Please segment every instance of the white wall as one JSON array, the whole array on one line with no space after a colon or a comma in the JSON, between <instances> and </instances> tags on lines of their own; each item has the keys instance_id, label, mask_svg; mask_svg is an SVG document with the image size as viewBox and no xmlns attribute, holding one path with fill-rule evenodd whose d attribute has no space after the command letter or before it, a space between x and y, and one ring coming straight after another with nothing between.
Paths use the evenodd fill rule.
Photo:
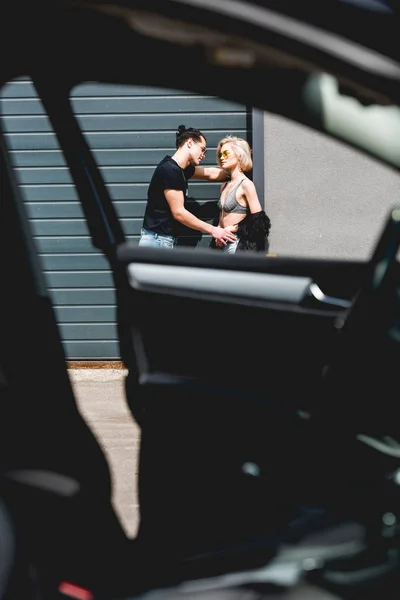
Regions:
<instances>
[{"instance_id":1,"label":"white wall","mask_svg":"<svg viewBox=\"0 0 400 600\"><path fill-rule=\"evenodd\" d=\"M384 219L391 207L400 203L400 175L370 158L332 139L278 116L266 113L264 120L265 144L265 209L271 219L270 252L280 255L323 257L354 258L364 259L368 257L383 224Z\"/></svg>"}]
</instances>

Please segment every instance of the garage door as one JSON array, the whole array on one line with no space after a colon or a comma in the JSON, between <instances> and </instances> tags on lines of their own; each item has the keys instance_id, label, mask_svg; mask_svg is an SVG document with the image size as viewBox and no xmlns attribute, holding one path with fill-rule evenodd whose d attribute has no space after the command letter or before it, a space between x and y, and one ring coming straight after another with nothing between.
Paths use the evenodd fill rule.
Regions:
<instances>
[{"instance_id":1,"label":"garage door","mask_svg":"<svg viewBox=\"0 0 400 600\"><path fill-rule=\"evenodd\" d=\"M1 100L4 129L17 170L18 178L54 305L67 360L119 360L115 315L115 297L112 279L106 260L91 244L88 230L58 143L31 82L25 78L9 83L3 91ZM228 133L251 140L251 112L246 107L209 96L202 96L176 90L144 87L86 84L75 88L71 97L74 110L91 147L101 166L101 170L128 239L137 242L144 213L147 189L154 168L165 154L174 152L175 132L180 124L201 129L207 137L208 151L204 164L215 164L215 149L219 140ZM201 203L218 197L219 185L198 181L189 184L189 194ZM199 245L207 244L209 239L203 237Z\"/></svg>"}]
</instances>

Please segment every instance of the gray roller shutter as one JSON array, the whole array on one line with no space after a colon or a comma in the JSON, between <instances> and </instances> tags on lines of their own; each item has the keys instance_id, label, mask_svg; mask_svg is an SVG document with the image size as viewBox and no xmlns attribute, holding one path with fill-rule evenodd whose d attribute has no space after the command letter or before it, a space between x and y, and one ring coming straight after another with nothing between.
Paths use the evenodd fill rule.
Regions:
<instances>
[{"instance_id":1,"label":"gray roller shutter","mask_svg":"<svg viewBox=\"0 0 400 600\"><path fill-rule=\"evenodd\" d=\"M115 296L108 264L100 253L92 247L87 227L64 159L49 121L30 81L23 79L9 83L3 90L1 101L3 123L19 181L60 327L67 360L116 360L120 359L115 322ZM86 84L75 89L72 98L73 108L98 162L126 234L130 240L137 242L145 207L147 187L154 168L164 155L174 151L175 131L180 124L201 129L207 138L208 150L204 164L215 164L215 151L218 141L227 134L239 135L251 141L251 117L247 107L213 97L157 88L91 84ZM189 194L201 202L218 198L219 185L199 181L190 183ZM202 238L200 245L208 243L208 238Z\"/></svg>"}]
</instances>

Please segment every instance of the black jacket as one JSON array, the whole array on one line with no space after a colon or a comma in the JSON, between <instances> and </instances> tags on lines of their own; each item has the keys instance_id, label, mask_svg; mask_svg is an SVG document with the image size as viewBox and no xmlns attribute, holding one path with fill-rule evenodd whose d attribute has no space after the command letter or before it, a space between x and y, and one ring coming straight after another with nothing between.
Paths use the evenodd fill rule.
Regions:
<instances>
[{"instance_id":1,"label":"black jacket","mask_svg":"<svg viewBox=\"0 0 400 600\"><path fill-rule=\"evenodd\" d=\"M237 249L237 251L267 252L269 247L269 240L268 240L271 224L269 217L266 214L264 210L254 213L249 213L239 224L236 234L239 238L239 243ZM221 249L216 246L214 237L209 246L215 249ZM213 225L218 225L218 219L214 219Z\"/></svg>"}]
</instances>

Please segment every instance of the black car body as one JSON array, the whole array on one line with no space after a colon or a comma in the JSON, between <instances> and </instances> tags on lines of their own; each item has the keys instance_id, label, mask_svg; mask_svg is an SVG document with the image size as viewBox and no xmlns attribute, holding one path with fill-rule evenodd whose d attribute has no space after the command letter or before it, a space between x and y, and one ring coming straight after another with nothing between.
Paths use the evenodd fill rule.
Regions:
<instances>
[{"instance_id":1,"label":"black car body","mask_svg":"<svg viewBox=\"0 0 400 600\"><path fill-rule=\"evenodd\" d=\"M399 172L400 148L385 138L386 131L399 128L398 113L388 109L400 106L399 8L396 2L282 2L114 0L110 2L14 2L1 7L0 42L2 49L0 85L18 76L31 76L67 162L93 241L110 264L117 297L117 320L121 357L127 369L126 392L128 406L142 430L139 479L141 522L137 539L128 540L112 508L110 475L104 454L76 406L55 315L32 238L4 133L1 142L2 303L1 320L1 475L4 563L0 592L5 599L74 597L88 589L98 598L134 597L143 594L191 595L196 588L171 586L231 573L223 590L210 583L204 595L258 593L273 597L283 593L279 580L267 575L258 589L259 569L297 563L298 578L290 586L293 599L317 593L340 598L398 598L400 588L398 539L400 442L397 420L397 379L399 355L399 269L396 259L400 238L400 208L392 206L369 261L252 255L221 256L203 249L177 248L172 253L135 247L126 236L95 159L69 104L70 90L79 83L90 82L165 86L210 94L270 111L346 144ZM226 318L243 326L223 329L223 347L209 335L188 336L188 323L195 319L197 332L217 331ZM362 129L344 127L348 98L356 103ZM337 102L327 104L322 85L327 74L337 82ZM378 130L367 118L371 107L379 111L385 126ZM267 356L251 351L258 338L275 350ZM222 349L241 349L240 368L232 371L231 353ZM174 340L167 352L158 343L160 339ZM231 574L245 573L246 589ZM171 318L155 323L154 314L168 314ZM318 542L304 543L316 531Z\"/></svg>"}]
</instances>

